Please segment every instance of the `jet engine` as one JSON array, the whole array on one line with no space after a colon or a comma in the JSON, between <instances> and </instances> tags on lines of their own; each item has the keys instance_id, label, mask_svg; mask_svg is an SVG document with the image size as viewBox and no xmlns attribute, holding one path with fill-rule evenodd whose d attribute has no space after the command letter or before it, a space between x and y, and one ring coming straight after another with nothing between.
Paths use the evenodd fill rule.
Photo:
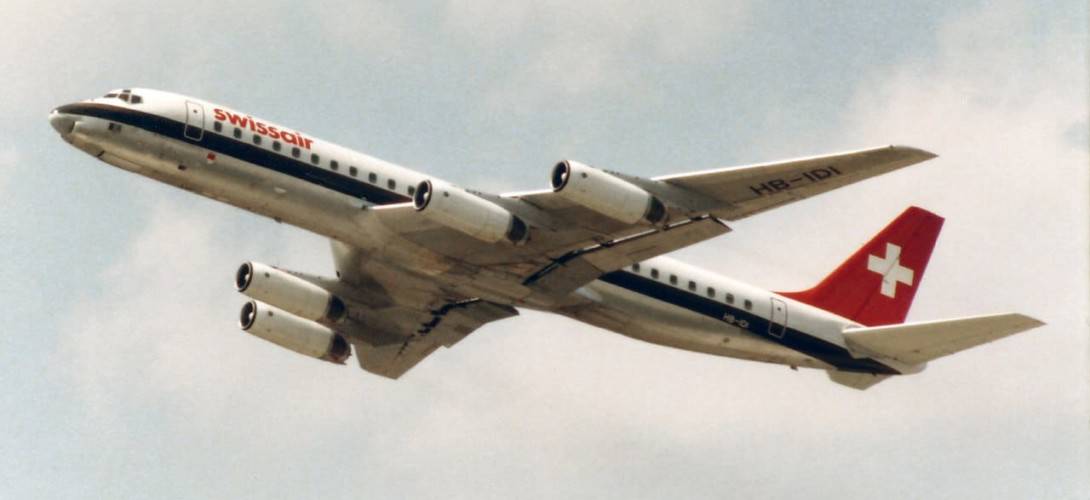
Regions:
<instances>
[{"instance_id":1,"label":"jet engine","mask_svg":"<svg viewBox=\"0 0 1090 500\"><path fill-rule=\"evenodd\" d=\"M240 326L242 330L292 351L329 362L341 364L351 355L351 348L344 338L332 330L315 322L299 317L280 309L252 299L244 305L240 313Z\"/></svg>"},{"instance_id":2,"label":"jet engine","mask_svg":"<svg viewBox=\"0 0 1090 500\"><path fill-rule=\"evenodd\" d=\"M425 180L417 186L413 199L415 209L435 221L483 241L493 243L503 240L516 244L521 244L527 240L529 233L527 225L518 217L496 204L459 187L444 183Z\"/></svg>"},{"instance_id":3,"label":"jet engine","mask_svg":"<svg viewBox=\"0 0 1090 500\"><path fill-rule=\"evenodd\" d=\"M631 224L642 221L653 224L660 224L666 220L666 210L661 201L643 189L625 180L604 171L578 162L565 160L556 164L551 173L550 182L553 190L570 201L618 221Z\"/></svg>"},{"instance_id":4,"label":"jet engine","mask_svg":"<svg viewBox=\"0 0 1090 500\"><path fill-rule=\"evenodd\" d=\"M269 304L273 304L285 311L308 320L335 323L340 321L346 316L347 310L343 301L328 291L315 284L296 276L268 265L256 262L246 262L241 265L235 274L235 284L238 291L252 298Z\"/></svg>"}]
</instances>

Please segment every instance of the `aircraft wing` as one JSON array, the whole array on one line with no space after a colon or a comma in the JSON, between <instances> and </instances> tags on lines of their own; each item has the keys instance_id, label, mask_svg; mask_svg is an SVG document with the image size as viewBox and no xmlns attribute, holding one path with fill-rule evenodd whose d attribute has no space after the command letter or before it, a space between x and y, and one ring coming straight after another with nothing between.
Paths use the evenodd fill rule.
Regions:
<instances>
[{"instance_id":1,"label":"aircraft wing","mask_svg":"<svg viewBox=\"0 0 1090 500\"><path fill-rule=\"evenodd\" d=\"M890 145L881 147L834 154L767 163L656 177L652 181L666 184L701 196L714 205L702 207L710 213L725 220L737 220L763 211L806 198L936 157L933 153L911 147Z\"/></svg>"},{"instance_id":2,"label":"aircraft wing","mask_svg":"<svg viewBox=\"0 0 1090 500\"><path fill-rule=\"evenodd\" d=\"M604 274L647 259L728 232L728 226L709 216L702 216L676 223L662 230L648 230L605 245L593 245L564 255L525 279L522 283L549 294L563 296Z\"/></svg>"},{"instance_id":3,"label":"aircraft wing","mask_svg":"<svg viewBox=\"0 0 1090 500\"><path fill-rule=\"evenodd\" d=\"M509 306L496 304L476 299L466 301L449 303L433 311L431 320L413 326L414 330L390 332L386 335L377 335L373 332L367 332L363 335L345 335L353 345L357 359L363 370L389 378L397 379L439 348L452 346L486 323L517 315L518 311Z\"/></svg>"},{"instance_id":4,"label":"aircraft wing","mask_svg":"<svg viewBox=\"0 0 1090 500\"><path fill-rule=\"evenodd\" d=\"M604 274L634 262L632 255L644 260L730 231L720 220L735 220L935 157L924 150L901 146L883 147L800 159L644 179L609 171L591 170L636 188L661 201L665 215L661 222L625 222L572 200L568 195L552 190L496 195L471 191L464 192L508 211L529 226L529 238L517 245L507 241L487 242L417 212L411 204L378 206L370 210L385 228L418 247L466 264L468 268L488 270L495 278L525 289L523 296L538 293L562 295ZM539 279L549 273L549 280Z\"/></svg>"},{"instance_id":5,"label":"aircraft wing","mask_svg":"<svg viewBox=\"0 0 1090 500\"><path fill-rule=\"evenodd\" d=\"M394 379L398 378L441 347L451 347L484 324L517 315L517 310L510 306L492 303L478 298L460 296L431 282L417 278L369 259L361 250L333 241L334 262L340 279L317 282L353 305L352 318L334 328L352 344L360 367L369 372Z\"/></svg>"}]
</instances>

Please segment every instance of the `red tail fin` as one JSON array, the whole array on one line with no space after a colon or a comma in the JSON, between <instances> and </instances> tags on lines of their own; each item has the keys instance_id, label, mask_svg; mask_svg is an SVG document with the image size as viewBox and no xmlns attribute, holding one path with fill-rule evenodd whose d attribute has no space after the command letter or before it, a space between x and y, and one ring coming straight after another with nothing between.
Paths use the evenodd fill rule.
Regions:
<instances>
[{"instance_id":1,"label":"red tail fin","mask_svg":"<svg viewBox=\"0 0 1090 500\"><path fill-rule=\"evenodd\" d=\"M895 324L904 322L944 221L942 217L917 207L910 207L818 284L809 290L780 294L792 299L824 309L867 326Z\"/></svg>"}]
</instances>

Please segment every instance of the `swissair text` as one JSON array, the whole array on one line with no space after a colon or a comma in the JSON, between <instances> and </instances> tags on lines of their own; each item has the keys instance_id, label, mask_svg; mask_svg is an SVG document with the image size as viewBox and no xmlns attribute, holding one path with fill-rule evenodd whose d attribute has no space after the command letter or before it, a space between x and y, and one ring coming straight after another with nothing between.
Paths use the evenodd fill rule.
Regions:
<instances>
[{"instance_id":1,"label":"swissair text","mask_svg":"<svg viewBox=\"0 0 1090 500\"><path fill-rule=\"evenodd\" d=\"M243 128L248 128L252 131L275 140L279 139L288 144L296 145L309 150L314 140L304 137L301 133L278 129L278 128L256 120L252 117L244 115L238 115L228 111L218 108L214 108L214 115L215 119L222 122L226 121L232 125Z\"/></svg>"}]
</instances>

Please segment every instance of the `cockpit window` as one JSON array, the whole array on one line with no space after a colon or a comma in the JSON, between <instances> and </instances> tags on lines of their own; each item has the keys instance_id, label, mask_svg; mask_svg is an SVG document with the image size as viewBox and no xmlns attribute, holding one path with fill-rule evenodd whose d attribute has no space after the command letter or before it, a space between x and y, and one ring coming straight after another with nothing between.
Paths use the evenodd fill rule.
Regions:
<instances>
[{"instance_id":1,"label":"cockpit window","mask_svg":"<svg viewBox=\"0 0 1090 500\"><path fill-rule=\"evenodd\" d=\"M133 94L131 89L122 89L124 90L110 92L104 95L103 98L116 98L131 104L141 104L143 100L142 96Z\"/></svg>"}]
</instances>

